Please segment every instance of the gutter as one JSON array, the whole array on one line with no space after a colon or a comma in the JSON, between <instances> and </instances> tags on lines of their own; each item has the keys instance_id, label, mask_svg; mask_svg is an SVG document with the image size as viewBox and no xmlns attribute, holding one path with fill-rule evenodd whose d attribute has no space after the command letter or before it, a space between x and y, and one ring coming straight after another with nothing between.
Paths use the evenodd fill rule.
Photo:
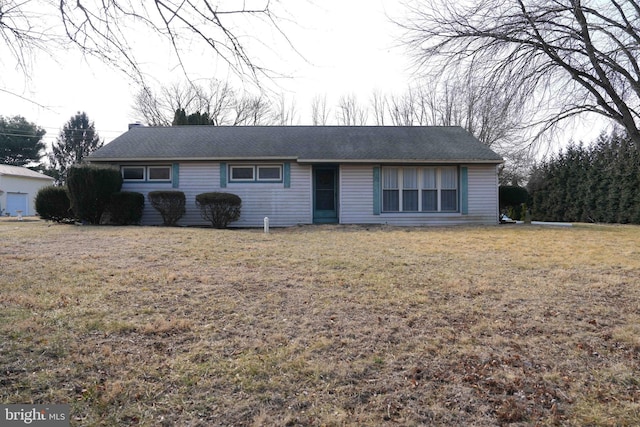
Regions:
<instances>
[{"instance_id":1,"label":"gutter","mask_svg":"<svg viewBox=\"0 0 640 427\"><path fill-rule=\"evenodd\" d=\"M502 164L505 160L489 159L384 159L302 159L295 157L184 157L172 158L164 157L160 158L156 157L151 157L147 158L112 158L86 159L92 163L109 162L130 163L153 162L174 162L178 161L189 162L218 161L253 161L276 161L291 160L301 164L316 164L320 163L341 164L443 164Z\"/></svg>"}]
</instances>

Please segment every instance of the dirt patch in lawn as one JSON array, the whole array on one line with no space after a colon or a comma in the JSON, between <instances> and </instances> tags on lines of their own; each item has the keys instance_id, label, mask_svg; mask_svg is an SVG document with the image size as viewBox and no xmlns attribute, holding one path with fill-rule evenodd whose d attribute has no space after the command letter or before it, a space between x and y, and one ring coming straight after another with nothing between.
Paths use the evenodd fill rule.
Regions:
<instances>
[{"instance_id":1,"label":"dirt patch in lawn","mask_svg":"<svg viewBox=\"0 0 640 427\"><path fill-rule=\"evenodd\" d=\"M270 230L226 230L148 227L85 227L0 221L0 398L3 403L70 403L72 425L528 425L639 425L640 416L640 227L587 226L558 229L535 227L491 227L423 228L312 226Z\"/></svg>"}]
</instances>

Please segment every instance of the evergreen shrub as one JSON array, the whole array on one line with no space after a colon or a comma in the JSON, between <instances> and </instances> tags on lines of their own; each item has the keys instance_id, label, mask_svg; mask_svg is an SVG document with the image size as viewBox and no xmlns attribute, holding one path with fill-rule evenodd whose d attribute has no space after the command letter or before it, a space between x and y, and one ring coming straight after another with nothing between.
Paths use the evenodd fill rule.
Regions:
<instances>
[{"instance_id":1,"label":"evergreen shrub","mask_svg":"<svg viewBox=\"0 0 640 427\"><path fill-rule=\"evenodd\" d=\"M74 216L70 210L70 201L65 187L48 186L41 189L38 192L35 199L35 207L36 211L41 218L47 220L51 220L57 222L63 222L71 219Z\"/></svg>"},{"instance_id":2,"label":"evergreen shrub","mask_svg":"<svg viewBox=\"0 0 640 427\"><path fill-rule=\"evenodd\" d=\"M99 224L103 214L109 207L111 200L111 195L116 192L120 191L122 184L122 177L119 170L113 168L90 165L75 165L68 170L67 181L68 194L75 219L92 224Z\"/></svg>"},{"instance_id":3,"label":"evergreen shrub","mask_svg":"<svg viewBox=\"0 0 640 427\"><path fill-rule=\"evenodd\" d=\"M118 225L126 225L139 224L142 217L144 206L144 195L141 193L124 191L111 194L111 203L109 209L111 223Z\"/></svg>"}]
</instances>

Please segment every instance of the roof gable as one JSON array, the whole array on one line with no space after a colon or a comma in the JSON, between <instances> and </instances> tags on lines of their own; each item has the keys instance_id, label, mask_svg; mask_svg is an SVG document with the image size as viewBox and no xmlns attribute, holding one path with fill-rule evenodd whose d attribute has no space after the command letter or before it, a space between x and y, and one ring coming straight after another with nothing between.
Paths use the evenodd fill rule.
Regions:
<instances>
[{"instance_id":1,"label":"roof gable","mask_svg":"<svg viewBox=\"0 0 640 427\"><path fill-rule=\"evenodd\" d=\"M134 127L89 156L89 161L141 161L200 160L204 159L219 160L295 159L299 162L364 162L368 161L393 162L477 162L500 163L502 158L460 127L310 126L252 126L248 127L214 126L178 126L174 127Z\"/></svg>"}]
</instances>

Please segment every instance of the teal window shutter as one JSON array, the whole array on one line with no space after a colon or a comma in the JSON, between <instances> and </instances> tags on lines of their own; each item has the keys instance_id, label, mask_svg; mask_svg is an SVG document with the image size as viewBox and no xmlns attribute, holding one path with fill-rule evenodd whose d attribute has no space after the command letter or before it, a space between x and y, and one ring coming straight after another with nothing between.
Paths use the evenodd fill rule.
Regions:
<instances>
[{"instance_id":1,"label":"teal window shutter","mask_svg":"<svg viewBox=\"0 0 640 427\"><path fill-rule=\"evenodd\" d=\"M461 191L460 189L461 207L461 214L466 215L468 214L468 167L460 167L460 183Z\"/></svg>"},{"instance_id":2,"label":"teal window shutter","mask_svg":"<svg viewBox=\"0 0 640 427\"><path fill-rule=\"evenodd\" d=\"M179 165L178 163L174 163L173 165L172 163L172 188L179 188Z\"/></svg>"},{"instance_id":3,"label":"teal window shutter","mask_svg":"<svg viewBox=\"0 0 640 427\"><path fill-rule=\"evenodd\" d=\"M220 162L220 188L226 188L227 184L227 166L225 162Z\"/></svg>"},{"instance_id":4,"label":"teal window shutter","mask_svg":"<svg viewBox=\"0 0 640 427\"><path fill-rule=\"evenodd\" d=\"M380 167L373 167L373 215L380 215L381 209L380 205L381 201L380 193L381 189L380 174Z\"/></svg>"},{"instance_id":5,"label":"teal window shutter","mask_svg":"<svg viewBox=\"0 0 640 427\"><path fill-rule=\"evenodd\" d=\"M289 162L285 162L283 166L283 180L284 188L290 188L290 164Z\"/></svg>"}]
</instances>

